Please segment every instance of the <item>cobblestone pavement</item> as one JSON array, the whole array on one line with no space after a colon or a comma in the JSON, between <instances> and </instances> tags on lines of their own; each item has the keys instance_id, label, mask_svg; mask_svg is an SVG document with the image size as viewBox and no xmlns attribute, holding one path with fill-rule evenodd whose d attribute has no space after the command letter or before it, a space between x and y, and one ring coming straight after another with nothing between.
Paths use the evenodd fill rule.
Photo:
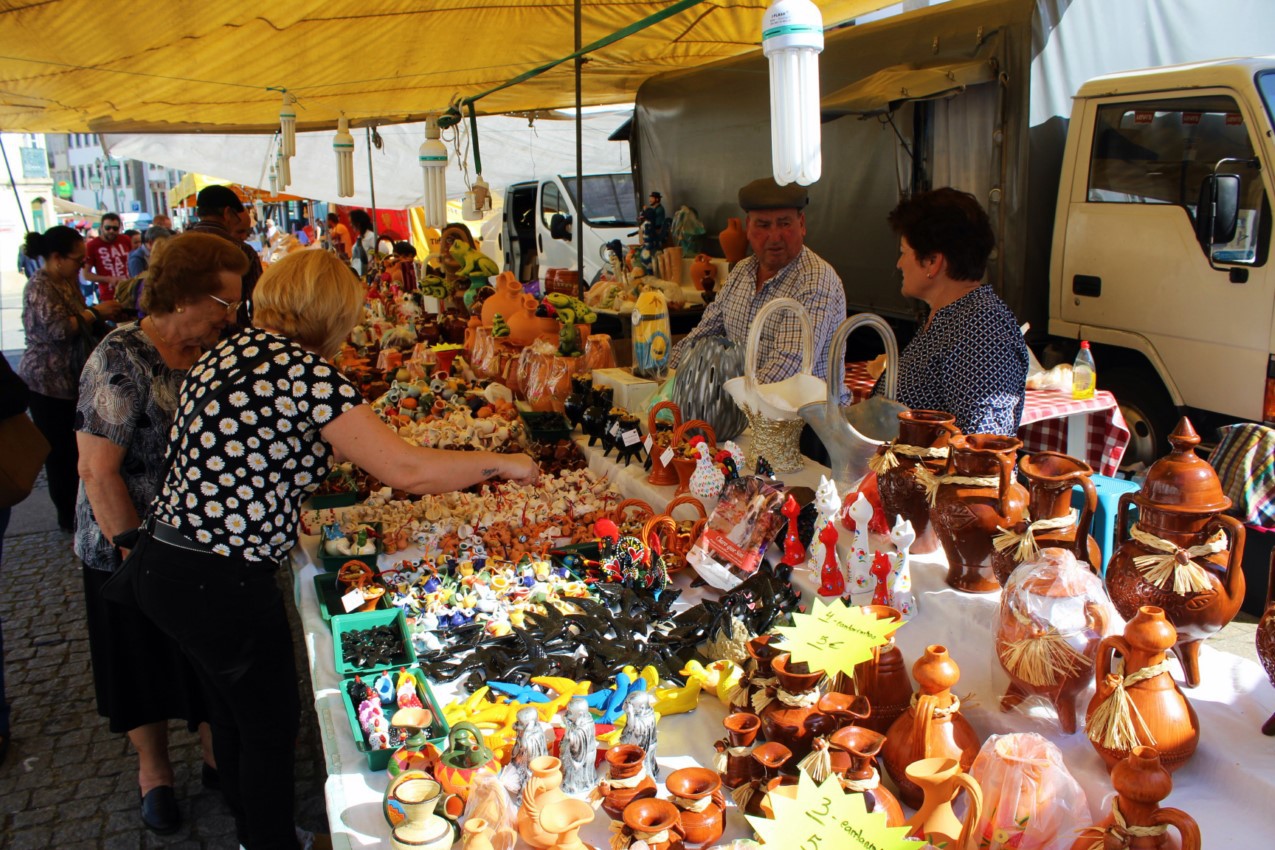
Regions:
<instances>
[{"instance_id":1,"label":"cobblestone pavement","mask_svg":"<svg viewBox=\"0 0 1275 850\"><path fill-rule=\"evenodd\" d=\"M4 540L0 614L4 628L6 690L12 709L12 743L6 760L0 767L0 850L107 848L237 848L232 818L217 793L205 790L201 784L198 737L187 732L183 723L171 724L170 746L184 826L175 834L161 837L146 830L140 821L136 757L124 736L112 734L96 711L83 609L81 566L70 549L70 535L57 531L47 491L39 487L22 506L24 522L14 522ZM328 830L323 798L325 771L300 629L290 590L286 594L301 678L302 730L296 753L298 824L320 833Z\"/></svg>"}]
</instances>

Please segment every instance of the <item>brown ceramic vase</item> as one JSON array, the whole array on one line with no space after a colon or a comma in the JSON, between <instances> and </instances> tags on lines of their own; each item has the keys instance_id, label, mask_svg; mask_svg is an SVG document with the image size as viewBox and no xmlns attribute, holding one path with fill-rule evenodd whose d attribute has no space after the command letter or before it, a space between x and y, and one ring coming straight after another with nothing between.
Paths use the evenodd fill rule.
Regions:
<instances>
[{"instance_id":1,"label":"brown ceramic vase","mask_svg":"<svg viewBox=\"0 0 1275 850\"><path fill-rule=\"evenodd\" d=\"M751 757L752 749L761 727L760 717L752 713L738 712L729 715L722 721L728 736L714 743L714 747L717 752L716 765L724 786L730 790L747 783L756 777L759 771L757 762Z\"/></svg>"},{"instance_id":2,"label":"brown ceramic vase","mask_svg":"<svg viewBox=\"0 0 1275 850\"><path fill-rule=\"evenodd\" d=\"M1101 552L1097 542L1089 533L1097 503L1097 492L1091 480L1092 470L1088 464L1064 454L1055 452L1040 452L1020 459L1018 467L1028 482L1029 501L1027 514L1012 530L1023 535L1030 521L1063 519L1070 514L1073 488L1079 486L1084 492L1085 502L1075 522L1060 528L1033 532L1038 549L1053 547L1067 549L1096 572L1101 572ZM998 581L1003 586L1020 562L1015 548L993 553L993 567Z\"/></svg>"},{"instance_id":3,"label":"brown ceramic vase","mask_svg":"<svg viewBox=\"0 0 1275 850\"><path fill-rule=\"evenodd\" d=\"M1183 667L1187 687L1195 687L1200 681L1198 654L1200 643L1227 625L1240 609L1245 593L1245 581L1241 563L1245 537L1244 524L1223 512L1232 507L1213 468L1193 451L1200 440L1188 419L1182 418L1169 438L1173 451L1153 464L1140 491L1120 496L1117 527L1117 549L1108 563L1105 581L1112 603L1127 621L1144 605L1160 607L1178 634L1173 650ZM1135 562L1137 558L1164 554L1132 538L1128 519L1130 504L1138 506L1137 528L1179 548L1176 557L1180 565L1188 559L1187 549L1204 544L1220 530L1225 531L1229 549L1190 558L1203 572L1208 588L1196 592L1175 590L1172 577L1154 584Z\"/></svg>"},{"instance_id":4,"label":"brown ceramic vase","mask_svg":"<svg viewBox=\"0 0 1275 850\"><path fill-rule=\"evenodd\" d=\"M634 801L655 797L657 793L656 784L649 775L644 775L639 783L630 786L632 780L645 772L646 753L642 747L632 744L619 744L608 749L605 758L608 768L608 776L598 786L603 795L602 808L614 820L620 820L627 806ZM620 784L613 784L618 779Z\"/></svg>"},{"instance_id":5,"label":"brown ceramic vase","mask_svg":"<svg viewBox=\"0 0 1275 850\"><path fill-rule=\"evenodd\" d=\"M993 570L994 538L1000 528L1011 528L1022 520L1028 501L1027 490L1014 481L1015 460L1022 443L1015 438L999 435L976 434L952 436L945 475L987 480L986 484L947 483L939 486L930 517L948 560L947 583L958 590L975 593L990 593L1001 589Z\"/></svg>"},{"instance_id":6,"label":"brown ceramic vase","mask_svg":"<svg viewBox=\"0 0 1275 850\"><path fill-rule=\"evenodd\" d=\"M882 755L888 772L895 782L902 802L912 808L919 808L923 798L923 790L906 775L906 767L914 761L930 758L948 758L958 760L962 770L967 771L972 764L980 747L980 741L969 722L959 713L959 702L951 690L959 680L959 668L945 647L937 644L927 647L925 654L914 664L912 673L920 689L914 704L890 728Z\"/></svg>"},{"instance_id":7,"label":"brown ceramic vase","mask_svg":"<svg viewBox=\"0 0 1275 850\"><path fill-rule=\"evenodd\" d=\"M757 713L752 704L752 694L769 686L775 682L772 666L773 659L781 651L769 645L774 635L764 634L747 641L745 648L749 656L748 667L739 687L731 701L729 707L732 712Z\"/></svg>"},{"instance_id":8,"label":"brown ceramic vase","mask_svg":"<svg viewBox=\"0 0 1275 850\"><path fill-rule=\"evenodd\" d=\"M847 755L846 766L839 774L846 793L858 793L863 796L867 812L881 811L885 813L887 826L902 826L906 820L898 800L880 781L880 775L874 760L887 740L883 734L860 725L848 725L839 729L830 737L829 742L834 749Z\"/></svg>"},{"instance_id":9,"label":"brown ceramic vase","mask_svg":"<svg viewBox=\"0 0 1275 850\"><path fill-rule=\"evenodd\" d=\"M622 815L623 827L621 833L629 839L630 844L638 839L644 841L650 850L682 850L685 846L683 829L678 808L666 800L650 797L635 800L626 806Z\"/></svg>"},{"instance_id":10,"label":"brown ceramic vase","mask_svg":"<svg viewBox=\"0 0 1275 850\"><path fill-rule=\"evenodd\" d=\"M878 450L878 456L884 455L890 447L898 464L877 474L878 487L889 526L893 527L899 515L912 523L916 538L909 551L913 554L931 554L939 548L939 541L930 524L930 509L925 490L916 480L917 467L923 466L936 476L942 474L946 464L946 454L936 458L921 458L907 451L899 452L897 448L947 450L951 436L959 433L953 415L945 412L919 409L899 412L899 436L893 443Z\"/></svg>"},{"instance_id":11,"label":"brown ceramic vase","mask_svg":"<svg viewBox=\"0 0 1275 850\"><path fill-rule=\"evenodd\" d=\"M1130 755L1112 768L1111 777L1116 796L1115 805L1125 823L1117 826L1114 814L1109 813L1098 823L1083 830L1072 846L1072 850L1089 850L1093 847L1135 848L1139 850L1201 850L1201 838L1198 824L1186 813L1176 808L1164 808L1159 805L1172 792L1172 779L1169 771L1162 765L1159 753L1153 746L1137 746ZM1143 835L1128 839L1128 827L1144 830L1163 825L1177 829L1179 840L1167 833Z\"/></svg>"},{"instance_id":12,"label":"brown ceramic vase","mask_svg":"<svg viewBox=\"0 0 1275 850\"><path fill-rule=\"evenodd\" d=\"M790 749L792 756L785 769L795 773L797 763L810 753L815 737L830 735L835 728L834 717L818 709L819 688L825 677L824 670L810 671L805 664L792 662L789 653L781 653L772 660L772 668L777 681L767 689L772 700L760 712L763 733L767 741L777 742Z\"/></svg>"},{"instance_id":13,"label":"brown ceramic vase","mask_svg":"<svg viewBox=\"0 0 1275 850\"><path fill-rule=\"evenodd\" d=\"M723 834L725 799L721 791L721 779L716 773L706 768L693 767L672 771L665 780L665 784L674 804L680 811L680 819L684 834L684 843L689 847L702 847L716 842Z\"/></svg>"},{"instance_id":14,"label":"brown ceramic vase","mask_svg":"<svg viewBox=\"0 0 1275 850\"><path fill-rule=\"evenodd\" d=\"M1167 669L1148 678L1126 685L1124 689L1131 705L1132 727L1137 740L1132 746L1112 747L1093 739L1098 733L1093 720L1096 711L1114 693L1117 677L1122 675L1126 682L1138 671L1161 664L1177 639L1175 631L1162 609L1152 606L1142 606L1126 626L1123 636L1106 637L1100 644L1095 665L1096 690L1086 714L1087 735L1109 768L1129 756L1134 746L1155 744L1164 767L1170 771L1176 770L1192 756L1199 743L1199 723L1195 711Z\"/></svg>"},{"instance_id":15,"label":"brown ceramic vase","mask_svg":"<svg viewBox=\"0 0 1275 850\"><path fill-rule=\"evenodd\" d=\"M856 666L853 675L854 692L867 698L871 706L871 714L867 718L857 721L857 725L885 734L897 718L907 711L911 701L913 689L901 651L891 635L885 644L873 648L871 659ZM881 619L901 619L901 613L896 609L882 605L868 605L863 609Z\"/></svg>"},{"instance_id":16,"label":"brown ceramic vase","mask_svg":"<svg viewBox=\"0 0 1275 850\"><path fill-rule=\"evenodd\" d=\"M1258 656L1273 686L1275 686L1275 552L1273 552L1271 562L1265 611L1259 622L1256 635L1256 643ZM1263 735L1275 736L1275 713L1262 726Z\"/></svg>"}]
</instances>

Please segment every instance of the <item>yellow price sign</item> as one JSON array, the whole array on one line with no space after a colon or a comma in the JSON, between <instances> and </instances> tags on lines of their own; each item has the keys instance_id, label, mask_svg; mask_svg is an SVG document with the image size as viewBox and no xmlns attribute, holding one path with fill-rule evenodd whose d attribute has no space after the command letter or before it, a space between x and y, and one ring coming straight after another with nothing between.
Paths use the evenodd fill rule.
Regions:
<instances>
[{"instance_id":1,"label":"yellow price sign","mask_svg":"<svg viewBox=\"0 0 1275 850\"><path fill-rule=\"evenodd\" d=\"M857 606L847 606L838 598L827 604L815 597L809 614L793 613L794 626L773 629L784 637L783 650L789 652L794 662L806 662L812 670L824 670L830 676L840 672L851 674L855 666L871 659L873 647L884 645L892 633L903 623L899 619L881 619Z\"/></svg>"},{"instance_id":2,"label":"yellow price sign","mask_svg":"<svg viewBox=\"0 0 1275 850\"><path fill-rule=\"evenodd\" d=\"M775 817L771 819L751 816L746 817L766 846L775 850L915 850L922 845L908 839L909 827L889 827L884 811L868 812L863 794L845 794L835 776L829 778L820 786L804 771L800 771L795 798L771 791L769 798ZM775 791L790 791L792 786Z\"/></svg>"}]
</instances>

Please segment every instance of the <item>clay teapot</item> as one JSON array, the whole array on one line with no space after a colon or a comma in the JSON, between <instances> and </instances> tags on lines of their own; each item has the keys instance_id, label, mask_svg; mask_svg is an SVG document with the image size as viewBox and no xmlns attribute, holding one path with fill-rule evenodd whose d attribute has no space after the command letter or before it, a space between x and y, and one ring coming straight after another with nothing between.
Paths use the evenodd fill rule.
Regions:
<instances>
[{"instance_id":1,"label":"clay teapot","mask_svg":"<svg viewBox=\"0 0 1275 850\"><path fill-rule=\"evenodd\" d=\"M931 519L948 560L947 583L958 590L977 593L995 592L1001 588L993 570L994 538L1001 528L1011 528L1022 520L1028 501L1027 490L1014 481L1015 460L1022 443L1014 437L986 434L952 436L947 466L943 475L935 477L926 470L918 470L917 477L931 495Z\"/></svg>"},{"instance_id":2,"label":"clay teapot","mask_svg":"<svg viewBox=\"0 0 1275 850\"><path fill-rule=\"evenodd\" d=\"M1029 502L1027 513L1019 523L994 539L993 566L997 579L1003 586L1018 564L1033 560L1041 549L1051 547L1069 549L1079 561L1086 562L1094 572L1101 572L1101 552L1096 541L1089 533L1097 503L1097 492L1091 480L1092 470L1086 463L1059 452L1041 452L1021 458L1018 467L1028 482ZM1085 497L1084 506L1076 513L1071 507L1072 490L1077 486L1081 487Z\"/></svg>"},{"instance_id":3,"label":"clay teapot","mask_svg":"<svg viewBox=\"0 0 1275 850\"><path fill-rule=\"evenodd\" d=\"M680 821L684 831L685 843L688 847L700 847L715 843L721 836L724 829L725 799L721 791L721 779L717 773L701 766L675 770L665 780L666 787L680 813Z\"/></svg>"},{"instance_id":4,"label":"clay teapot","mask_svg":"<svg viewBox=\"0 0 1275 850\"><path fill-rule=\"evenodd\" d=\"M1273 552L1270 568L1270 573L1265 611L1259 622L1256 634L1257 654L1273 685L1275 685L1275 552ZM1263 735L1275 736L1275 713L1262 726Z\"/></svg>"},{"instance_id":5,"label":"clay teapot","mask_svg":"<svg viewBox=\"0 0 1275 850\"><path fill-rule=\"evenodd\" d=\"M860 793L863 797L868 812L883 811L886 815L886 821L888 826L900 826L906 822L899 801L880 781L880 774L875 764L875 758L885 743L885 735L861 725L846 725L834 732L828 741L832 747L848 756L844 769L840 771L841 783L847 793Z\"/></svg>"},{"instance_id":6,"label":"clay teapot","mask_svg":"<svg viewBox=\"0 0 1275 850\"><path fill-rule=\"evenodd\" d=\"M946 465L950 437L960 433L952 414L940 411L916 409L903 411L898 414L900 436L881 447L868 465L877 473L878 487L889 526L893 527L899 515L910 521L917 536L909 551L913 554L931 554L939 548L940 543L930 524L930 507L924 487L916 481L917 468L922 465L934 476L941 475Z\"/></svg>"},{"instance_id":7,"label":"clay teapot","mask_svg":"<svg viewBox=\"0 0 1275 850\"><path fill-rule=\"evenodd\" d=\"M1177 769L1194 753L1199 741L1199 722L1194 710L1170 674L1165 654L1177 641L1176 632L1161 608L1146 605L1125 626L1124 636L1106 637L1099 646L1095 668L1096 690L1086 714L1086 733L1109 769L1129 755L1136 746L1154 744L1159 750L1163 764L1170 771Z\"/></svg>"},{"instance_id":8,"label":"clay teapot","mask_svg":"<svg viewBox=\"0 0 1275 850\"><path fill-rule=\"evenodd\" d=\"M1224 512L1232 506L1213 468L1194 453L1200 439L1185 416L1169 437L1173 451L1153 464L1140 491L1120 497L1117 527L1117 549L1109 561L1105 581L1110 599L1126 621L1145 605L1158 606L1178 633L1174 651L1183 667L1187 687L1198 686L1200 679L1198 652L1200 643L1227 625L1238 612L1246 592L1241 562L1245 537L1244 525ZM1128 524L1130 504L1138 506L1138 522Z\"/></svg>"},{"instance_id":9,"label":"clay teapot","mask_svg":"<svg viewBox=\"0 0 1275 850\"><path fill-rule=\"evenodd\" d=\"M1095 825L1082 829L1071 850L1097 850L1127 848L1147 850L1201 850L1201 838L1198 825L1187 813L1175 808L1162 808L1159 804L1172 792L1172 777L1162 764L1159 752L1152 746L1137 746L1126 758L1115 765L1111 772L1112 783L1116 793L1111 802L1111 812ZM1173 841L1167 833L1169 826L1179 831L1180 843ZM1131 828L1136 829L1137 835L1131 834Z\"/></svg>"},{"instance_id":10,"label":"clay teapot","mask_svg":"<svg viewBox=\"0 0 1275 850\"><path fill-rule=\"evenodd\" d=\"M958 760L962 770L969 770L980 748L980 741L969 722L960 712L960 701L951 691L959 679L960 670L944 646L935 644L927 647L925 654L914 663L912 673L920 689L906 713L900 716L888 731L883 756L888 771L898 787L901 800L911 808L918 808L923 800L922 788L911 780L906 772L907 766L918 760L938 757Z\"/></svg>"}]
</instances>

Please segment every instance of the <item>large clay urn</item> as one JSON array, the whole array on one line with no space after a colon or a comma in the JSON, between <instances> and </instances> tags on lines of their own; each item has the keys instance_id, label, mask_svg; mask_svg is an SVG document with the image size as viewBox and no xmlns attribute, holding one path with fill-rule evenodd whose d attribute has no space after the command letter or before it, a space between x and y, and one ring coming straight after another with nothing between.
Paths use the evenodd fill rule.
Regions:
<instances>
[{"instance_id":1,"label":"large clay urn","mask_svg":"<svg viewBox=\"0 0 1275 850\"><path fill-rule=\"evenodd\" d=\"M900 799L908 806L915 809L922 804L923 790L909 778L906 771L909 764L927 758L948 758L958 760L962 770L969 770L980 748L980 741L969 722L959 712L959 699L950 691L959 680L960 670L943 645L928 646L925 653L913 666L912 673L920 689L908 711L897 719L888 731L883 757L887 770L899 789Z\"/></svg>"},{"instance_id":2,"label":"large clay urn","mask_svg":"<svg viewBox=\"0 0 1275 850\"><path fill-rule=\"evenodd\" d=\"M1117 823L1115 812L1110 812L1098 823L1081 831L1079 836L1071 846L1072 850L1091 850L1095 847L1134 848L1138 850L1201 850L1201 838L1198 825L1187 813L1175 808L1164 808L1159 805L1172 792L1172 777L1162 764L1159 752L1152 746L1139 746L1126 758L1112 768L1111 777L1116 796L1111 806L1119 812L1123 824ZM1166 831L1160 832L1165 826L1177 829L1179 841Z\"/></svg>"},{"instance_id":3,"label":"large clay urn","mask_svg":"<svg viewBox=\"0 0 1275 850\"><path fill-rule=\"evenodd\" d=\"M568 797L560 788L562 781L561 762L556 758L549 756L539 756L529 763L530 774L521 792L521 805L518 810L517 819L518 834L524 842L537 850L544 850L554 844L557 835L544 829L540 821L540 814L548 805Z\"/></svg>"},{"instance_id":4,"label":"large clay urn","mask_svg":"<svg viewBox=\"0 0 1275 850\"><path fill-rule=\"evenodd\" d=\"M759 775L759 764L750 756L761 727L761 719L752 713L738 712L727 716L723 722L728 737L715 742L714 747L717 753L714 766L721 777L723 786L732 789L748 783Z\"/></svg>"},{"instance_id":5,"label":"large clay urn","mask_svg":"<svg viewBox=\"0 0 1275 850\"><path fill-rule=\"evenodd\" d=\"M491 328L496 314L500 314L506 321L517 312L523 310L525 293L521 284L513 272L503 271L498 275L494 287L494 293L484 300L481 310L481 323L484 327Z\"/></svg>"},{"instance_id":6,"label":"large clay urn","mask_svg":"<svg viewBox=\"0 0 1275 850\"><path fill-rule=\"evenodd\" d=\"M1014 481L1015 460L1022 443L1015 438L999 435L976 434L952 436L950 446L951 452L944 475L937 479L918 473L921 479L937 485L931 511L931 519L948 560L947 583L958 590L976 593L989 593L1001 589L993 570L994 538L1001 528L1011 528L1021 521L1028 503L1028 491Z\"/></svg>"},{"instance_id":7,"label":"large clay urn","mask_svg":"<svg viewBox=\"0 0 1275 850\"><path fill-rule=\"evenodd\" d=\"M1067 549L1097 572L1101 572L1101 552L1097 542L1089 533L1097 503L1097 492L1091 480L1092 470L1086 463L1059 452L1040 452L1020 459L1019 468L1028 483L1029 501L1027 513L1015 527L1006 529L1014 534L1006 539L1008 545L993 554L994 571L999 582L1004 585L1015 568L1043 548L1052 547ZM1085 497L1084 506L1073 516L1071 504L1073 488L1081 487ZM1030 529L1031 541L1025 537Z\"/></svg>"},{"instance_id":8,"label":"large clay urn","mask_svg":"<svg viewBox=\"0 0 1275 850\"><path fill-rule=\"evenodd\" d=\"M856 665L853 676L854 692L867 698L872 706L872 714L856 724L885 734L897 718L907 711L911 703L913 688L902 654L891 635L883 645L873 647L871 659ZM901 613L896 609L882 605L864 606L864 610L879 619L901 620Z\"/></svg>"},{"instance_id":9,"label":"large clay urn","mask_svg":"<svg viewBox=\"0 0 1275 850\"><path fill-rule=\"evenodd\" d=\"M628 804L636 800L655 797L657 792L656 785L646 770L646 754L643 748L634 744L619 744L608 749L605 758L608 768L608 775L598 786L599 793L603 796L602 808L614 820L620 820Z\"/></svg>"},{"instance_id":10,"label":"large clay urn","mask_svg":"<svg viewBox=\"0 0 1275 850\"><path fill-rule=\"evenodd\" d=\"M555 318L537 316L536 311L540 304L534 296L522 294L520 307L508 314L502 314L509 328L509 340L518 345L529 345L542 335L547 335L557 339L559 324Z\"/></svg>"},{"instance_id":11,"label":"large clay urn","mask_svg":"<svg viewBox=\"0 0 1275 850\"><path fill-rule=\"evenodd\" d=\"M728 219L727 227L719 233L719 241L725 257L729 263L733 265L743 260L747 253L748 245L747 236L740 219L732 217Z\"/></svg>"},{"instance_id":12,"label":"large clay urn","mask_svg":"<svg viewBox=\"0 0 1275 850\"><path fill-rule=\"evenodd\" d=\"M1174 651L1183 666L1187 687L1197 686L1200 680L1198 653L1200 642L1226 626L1238 612L1246 592L1241 562L1245 537L1243 524L1223 512L1232 507L1213 468L1194 453L1200 439L1185 416L1169 438L1173 451L1153 464L1140 491L1120 497L1117 528L1117 549L1108 563L1105 581L1111 601L1127 621L1145 604L1159 607L1178 633ZM1138 506L1137 523L1128 524L1130 504ZM1161 746L1162 756L1168 761L1170 757Z\"/></svg>"},{"instance_id":13,"label":"large clay urn","mask_svg":"<svg viewBox=\"0 0 1275 850\"><path fill-rule=\"evenodd\" d=\"M725 799L721 791L721 778L713 771L699 766L675 770L665 779L665 784L675 806L679 809L685 844L689 847L702 847L716 842L723 834Z\"/></svg>"},{"instance_id":14,"label":"large clay urn","mask_svg":"<svg viewBox=\"0 0 1275 850\"><path fill-rule=\"evenodd\" d=\"M769 645L774 635L764 634L748 641L745 646L749 659L745 676L730 696L729 707L732 712L758 713L753 704L752 695L775 683L772 661L781 651Z\"/></svg>"},{"instance_id":15,"label":"large clay urn","mask_svg":"<svg viewBox=\"0 0 1275 850\"><path fill-rule=\"evenodd\" d=\"M1169 672L1165 654L1177 641L1176 632L1161 608L1143 605L1125 627L1124 635L1105 638L1099 646L1095 669L1096 689L1086 715L1086 733L1109 769L1125 758L1139 745L1155 745L1166 769L1174 771L1191 757L1199 742L1199 722L1194 710ZM1123 690L1125 699L1116 694L1117 689Z\"/></svg>"},{"instance_id":16,"label":"large clay urn","mask_svg":"<svg viewBox=\"0 0 1275 850\"><path fill-rule=\"evenodd\" d=\"M625 807L622 818L623 826L619 834L621 841L612 840L612 850L624 850L638 840L643 841L650 850L681 850L685 847L684 832L678 808L668 801L651 797L635 800Z\"/></svg>"},{"instance_id":17,"label":"large clay urn","mask_svg":"<svg viewBox=\"0 0 1275 850\"><path fill-rule=\"evenodd\" d=\"M760 711L763 733L767 741L778 742L790 750L793 756L786 768L795 773L797 763L810 753L815 738L831 734L837 726L834 716L819 711L820 687L826 677L823 670L811 671L805 663L793 662L789 653L781 653L771 661L776 682L767 688L767 703Z\"/></svg>"},{"instance_id":18,"label":"large clay urn","mask_svg":"<svg viewBox=\"0 0 1275 850\"><path fill-rule=\"evenodd\" d=\"M887 740L883 734L860 725L848 725L839 729L828 739L832 747L848 756L847 765L840 773L842 787L848 793L857 793L863 796L866 810L870 812L884 811L888 826L899 826L904 824L905 820L899 801L881 782L880 774L874 760Z\"/></svg>"},{"instance_id":19,"label":"large clay urn","mask_svg":"<svg viewBox=\"0 0 1275 850\"><path fill-rule=\"evenodd\" d=\"M1256 634L1256 643L1258 656L1273 686L1275 686L1275 552L1273 552L1271 562L1265 611L1259 622ZM1275 713L1262 726L1263 735L1275 736Z\"/></svg>"},{"instance_id":20,"label":"large clay urn","mask_svg":"<svg viewBox=\"0 0 1275 850\"><path fill-rule=\"evenodd\" d=\"M915 480L918 467L923 467L936 477L944 471L948 457L950 437L959 433L952 414L940 411L916 409L899 412L899 437L879 448L870 465L877 473L878 486L889 527L893 527L899 515L910 521L917 536L909 551L913 554L928 554L938 550L940 543L930 524L930 507L924 487Z\"/></svg>"}]
</instances>

